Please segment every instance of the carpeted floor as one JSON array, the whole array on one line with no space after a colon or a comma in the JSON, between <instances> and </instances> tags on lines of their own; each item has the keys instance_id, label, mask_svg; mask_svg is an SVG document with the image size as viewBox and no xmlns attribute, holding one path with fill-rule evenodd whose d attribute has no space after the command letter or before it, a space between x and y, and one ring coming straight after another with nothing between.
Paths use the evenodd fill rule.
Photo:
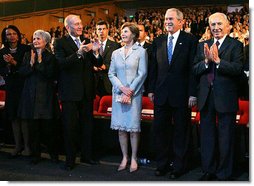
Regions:
<instances>
[{"instance_id":1,"label":"carpeted floor","mask_svg":"<svg viewBox=\"0 0 254 186\"><path fill-rule=\"evenodd\" d=\"M21 156L14 159L9 159L9 154L13 147L5 145L0 148L0 180L3 181L93 181L99 182L102 181L139 181L143 182L152 181L161 182L165 182L192 181L197 181L202 174L200 166L198 162L191 169L191 170L181 177L176 180L170 180L168 175L160 177L156 177L154 174L155 166L155 162L151 161L150 165L141 166L137 172L131 173L127 170L119 172L116 170L121 158L120 156L112 155L101 158L99 165L95 165L91 166L87 165L81 165L77 157L77 166L71 171L65 171L59 168L64 164L65 156L60 156L60 163L53 163L48 159L48 154L42 153L43 160L39 164L35 165L30 164L30 158ZM249 181L249 170L248 163L245 162L236 168L234 176L234 181Z\"/></svg>"}]
</instances>

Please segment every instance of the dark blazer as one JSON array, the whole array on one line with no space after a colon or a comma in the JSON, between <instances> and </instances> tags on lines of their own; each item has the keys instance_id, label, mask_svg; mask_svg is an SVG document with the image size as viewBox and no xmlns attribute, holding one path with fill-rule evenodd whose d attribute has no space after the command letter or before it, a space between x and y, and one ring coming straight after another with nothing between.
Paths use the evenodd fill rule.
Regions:
<instances>
[{"instance_id":1,"label":"dark blazer","mask_svg":"<svg viewBox=\"0 0 254 186\"><path fill-rule=\"evenodd\" d=\"M45 49L42 54L42 62L40 63L36 62L32 68L30 64L31 55L30 51L25 54L23 63L20 69L20 74L25 77L25 82L21 97L19 109L19 114L20 118L25 119L51 119L56 118L59 112L58 104L56 94L56 87L55 83L57 71L56 65L56 61L55 56L51 53Z\"/></svg>"},{"instance_id":2,"label":"dark blazer","mask_svg":"<svg viewBox=\"0 0 254 186\"><path fill-rule=\"evenodd\" d=\"M213 83L214 99L215 107L218 112L236 112L238 108L238 79L241 74L243 59L243 47L242 43L234 39L227 36L221 46L219 50L219 56L221 60L219 67L215 71L215 78ZM205 60L204 53L204 43L208 43L209 47L215 42L211 38L210 40L199 43L197 50L197 54L195 60L194 72L197 77L199 81L198 92L198 104L199 110L202 110L206 102L208 95L210 87L207 78L208 69L205 67L204 58Z\"/></svg>"},{"instance_id":3,"label":"dark blazer","mask_svg":"<svg viewBox=\"0 0 254 186\"><path fill-rule=\"evenodd\" d=\"M148 92L149 82L149 78L150 70L152 67L151 68L152 58L152 44L147 42L146 41L142 47L145 49L146 49L148 56L148 74L146 79L144 83L145 91L143 94L145 96L147 96Z\"/></svg>"},{"instance_id":4,"label":"dark blazer","mask_svg":"<svg viewBox=\"0 0 254 186\"><path fill-rule=\"evenodd\" d=\"M94 88L94 81L93 66L101 66L102 62L101 57L97 60L91 51L83 54L85 55L81 58L78 58L77 52L78 48L75 43L69 35L55 40L54 47L55 55L57 59L59 67L59 75L58 82L59 96L60 100L65 101L81 101L85 95L87 99L94 99L95 95Z\"/></svg>"},{"instance_id":5,"label":"dark blazer","mask_svg":"<svg viewBox=\"0 0 254 186\"><path fill-rule=\"evenodd\" d=\"M149 82L150 80L148 92L155 93L155 104L162 105L168 100L170 104L174 107L183 107L187 106L188 102L189 96L196 96L196 89L195 87L196 83L192 72L192 68L193 62L195 55L195 50L192 49L196 47L197 41L195 37L190 34L181 31L177 40L170 65L169 65L167 57L167 35L163 35L157 38L153 41L152 48L152 59L150 67Z\"/></svg>"},{"instance_id":6,"label":"dark blazer","mask_svg":"<svg viewBox=\"0 0 254 186\"><path fill-rule=\"evenodd\" d=\"M6 99L5 106L7 113L9 119L16 119L18 107L22 91L24 84L24 79L19 73L19 69L22 63L24 55L27 51L30 51L31 47L27 45L20 44L17 48L17 52L13 54L12 55L17 63L17 65L10 65L10 66L4 61L3 56L5 54L10 54L10 49L5 47L0 50L0 75L4 77L5 82L6 94L7 94Z\"/></svg>"},{"instance_id":7,"label":"dark blazer","mask_svg":"<svg viewBox=\"0 0 254 186\"><path fill-rule=\"evenodd\" d=\"M110 66L111 58L111 54L112 56L113 51L121 47L121 45L119 43L112 41L108 39L106 43L105 49L102 56L103 63L106 67L106 69L101 71L95 72L96 78L96 85L98 82L100 77L102 79L104 86L105 90L107 93L108 94L112 94L112 86L110 81L108 77L108 70Z\"/></svg>"}]
</instances>

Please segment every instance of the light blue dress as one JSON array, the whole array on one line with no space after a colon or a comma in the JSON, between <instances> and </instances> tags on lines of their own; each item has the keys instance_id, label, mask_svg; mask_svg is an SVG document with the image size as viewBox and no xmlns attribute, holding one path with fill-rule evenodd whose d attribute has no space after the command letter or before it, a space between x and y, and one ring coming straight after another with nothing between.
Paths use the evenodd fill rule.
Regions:
<instances>
[{"instance_id":1,"label":"light blue dress","mask_svg":"<svg viewBox=\"0 0 254 186\"><path fill-rule=\"evenodd\" d=\"M146 50L143 48L134 44L130 49L127 55L125 56L123 47L114 51L112 54L111 62L108 74L108 76L112 84L112 106L111 127L112 129L130 132L140 132L141 130L140 124L141 120L142 98L143 93L144 89L144 85L143 85L147 75L148 65L148 58ZM116 101L116 97L122 94L121 90L118 88L122 86L126 86L131 88L134 92L132 97L131 104L123 104Z\"/></svg>"}]
</instances>

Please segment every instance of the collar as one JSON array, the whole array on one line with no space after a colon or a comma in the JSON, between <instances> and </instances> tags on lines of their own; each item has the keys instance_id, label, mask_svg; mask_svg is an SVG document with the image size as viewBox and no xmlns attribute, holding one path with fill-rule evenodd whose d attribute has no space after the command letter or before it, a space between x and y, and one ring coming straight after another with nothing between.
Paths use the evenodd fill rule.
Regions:
<instances>
[{"instance_id":1,"label":"collar","mask_svg":"<svg viewBox=\"0 0 254 186\"><path fill-rule=\"evenodd\" d=\"M100 44L103 43L103 46L107 46L106 45L108 39L104 40L102 43L100 40Z\"/></svg>"},{"instance_id":2,"label":"collar","mask_svg":"<svg viewBox=\"0 0 254 186\"><path fill-rule=\"evenodd\" d=\"M224 35L224 37L218 40L216 39L214 37L214 43L216 43L218 41L220 42L219 49L220 47L224 41L227 35Z\"/></svg>"},{"instance_id":3,"label":"collar","mask_svg":"<svg viewBox=\"0 0 254 186\"><path fill-rule=\"evenodd\" d=\"M172 34L168 33L168 40L170 36L173 36L175 38L172 40L176 41L178 39L180 32L180 28L178 31L171 35Z\"/></svg>"},{"instance_id":4,"label":"collar","mask_svg":"<svg viewBox=\"0 0 254 186\"><path fill-rule=\"evenodd\" d=\"M72 39L73 39L74 43L77 38L81 44L81 42L80 37L75 37L70 34L69 34Z\"/></svg>"},{"instance_id":5,"label":"collar","mask_svg":"<svg viewBox=\"0 0 254 186\"><path fill-rule=\"evenodd\" d=\"M137 40L136 44L139 45L139 44L143 47L146 41L145 40L142 42L138 42Z\"/></svg>"}]
</instances>

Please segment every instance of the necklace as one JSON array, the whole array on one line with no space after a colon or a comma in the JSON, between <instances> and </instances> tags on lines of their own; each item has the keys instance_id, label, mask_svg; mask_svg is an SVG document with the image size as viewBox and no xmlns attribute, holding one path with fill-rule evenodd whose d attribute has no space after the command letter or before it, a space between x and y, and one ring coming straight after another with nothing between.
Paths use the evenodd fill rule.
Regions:
<instances>
[{"instance_id":1,"label":"necklace","mask_svg":"<svg viewBox=\"0 0 254 186\"><path fill-rule=\"evenodd\" d=\"M17 47L15 48L8 48L10 49L10 53L16 53L17 49Z\"/></svg>"}]
</instances>

